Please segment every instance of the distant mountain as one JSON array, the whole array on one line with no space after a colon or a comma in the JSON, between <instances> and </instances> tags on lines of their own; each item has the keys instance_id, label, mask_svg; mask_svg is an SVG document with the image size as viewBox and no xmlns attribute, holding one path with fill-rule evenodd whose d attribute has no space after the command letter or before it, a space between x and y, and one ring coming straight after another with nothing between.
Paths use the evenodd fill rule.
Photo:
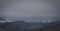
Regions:
<instances>
[{"instance_id":1,"label":"distant mountain","mask_svg":"<svg viewBox=\"0 0 60 31\"><path fill-rule=\"evenodd\" d=\"M56 24L60 24L59 22L55 22L59 20L60 20L60 17L56 16L52 16L54 17L27 17L23 18L19 18L13 17L15 18L14 21L15 22L7 22L1 25L0 27L2 27L8 31L24 31L25 30L26 31L38 28L47 27L52 26ZM43 23L39 21L55 21L53 22ZM6 17L5 18L5 19L7 18L11 19L10 18L12 19L12 17L8 16ZM2 19L0 20L4 20L4 18ZM28 21L30 22L25 22ZM34 21L36 22L33 22ZM37 23L37 21L38 21L38 22Z\"/></svg>"},{"instance_id":2,"label":"distant mountain","mask_svg":"<svg viewBox=\"0 0 60 31\"><path fill-rule=\"evenodd\" d=\"M23 21L17 21L13 22L8 22L1 25L0 26L1 27L7 30L8 31L26 31L38 28L40 28L52 26L58 24L60 24L60 22L56 22L46 23L27 23Z\"/></svg>"}]
</instances>

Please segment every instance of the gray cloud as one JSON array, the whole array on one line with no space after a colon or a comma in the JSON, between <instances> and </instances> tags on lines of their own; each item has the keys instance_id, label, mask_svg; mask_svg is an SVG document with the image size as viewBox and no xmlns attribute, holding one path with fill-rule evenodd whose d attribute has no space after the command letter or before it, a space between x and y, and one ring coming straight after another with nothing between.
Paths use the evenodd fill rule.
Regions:
<instances>
[{"instance_id":1,"label":"gray cloud","mask_svg":"<svg viewBox=\"0 0 60 31\"><path fill-rule=\"evenodd\" d=\"M0 14L11 15L17 15L22 16L22 15L30 17L31 16L48 16L59 15L60 13L58 13L58 9L55 7L59 7L55 4L58 4L54 2L56 1L47 1L49 0L45 1L44 0L42 1L37 1L39 0L35 1L34 0L32 1L29 0L27 1L28 0L24 1L25 0L18 1L12 0L11 2L7 3L6 2L6 7L3 7L2 10L4 10L0 12ZM15 2L14 3L14 1L15 1ZM10 3L10 4L9 5L9 3Z\"/></svg>"}]
</instances>

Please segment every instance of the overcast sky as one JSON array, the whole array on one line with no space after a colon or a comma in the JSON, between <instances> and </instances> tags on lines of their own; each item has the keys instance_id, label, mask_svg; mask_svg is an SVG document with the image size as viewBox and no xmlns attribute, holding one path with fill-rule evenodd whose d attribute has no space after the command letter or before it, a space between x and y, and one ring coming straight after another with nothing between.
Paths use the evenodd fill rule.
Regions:
<instances>
[{"instance_id":1,"label":"overcast sky","mask_svg":"<svg viewBox=\"0 0 60 31\"><path fill-rule=\"evenodd\" d=\"M41 0L40 1L36 0L26 0L16 1L14 0L10 2L8 4L8 2L4 5L6 6L2 5L3 6L0 11L0 14L9 15L15 15L19 16L17 15L22 16L29 16L27 17L34 16L50 16L59 15L60 13L59 14L60 11L59 11L57 2L53 1L46 1L48 0L44 1L46 0L41 1ZM3 4L3 3L2 2L2 4Z\"/></svg>"}]
</instances>

